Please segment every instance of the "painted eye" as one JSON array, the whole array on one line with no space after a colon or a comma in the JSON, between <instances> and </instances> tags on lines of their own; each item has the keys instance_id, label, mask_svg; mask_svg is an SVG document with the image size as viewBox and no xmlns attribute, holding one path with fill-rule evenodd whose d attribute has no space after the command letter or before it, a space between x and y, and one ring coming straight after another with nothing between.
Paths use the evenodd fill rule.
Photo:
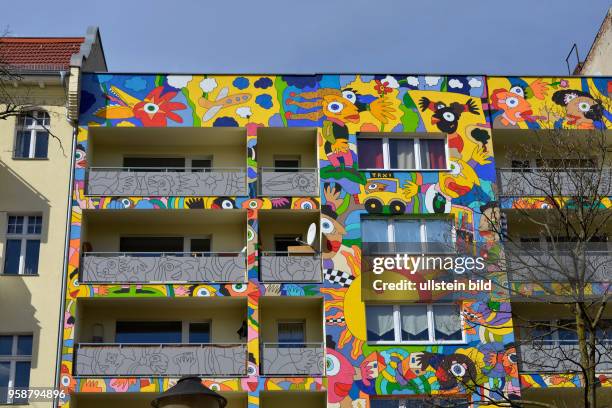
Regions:
<instances>
[{"instance_id":1,"label":"painted eye","mask_svg":"<svg viewBox=\"0 0 612 408\"><path fill-rule=\"evenodd\" d=\"M124 198L120 200L121 204L125 207L123 208L129 208L131 206L131 202L128 198Z\"/></svg>"},{"instance_id":2,"label":"painted eye","mask_svg":"<svg viewBox=\"0 0 612 408\"><path fill-rule=\"evenodd\" d=\"M462 377L466 374L466 370L464 366L458 363L454 363L450 368L450 372L455 376L458 377Z\"/></svg>"},{"instance_id":3,"label":"painted eye","mask_svg":"<svg viewBox=\"0 0 612 408\"><path fill-rule=\"evenodd\" d=\"M232 290L237 293L242 293L246 291L248 286L245 284L233 284L232 286Z\"/></svg>"},{"instance_id":4,"label":"painted eye","mask_svg":"<svg viewBox=\"0 0 612 408\"><path fill-rule=\"evenodd\" d=\"M524 97L524 91L522 87L518 86L515 86L510 89L510 92L520 96L523 97Z\"/></svg>"},{"instance_id":5,"label":"painted eye","mask_svg":"<svg viewBox=\"0 0 612 408\"><path fill-rule=\"evenodd\" d=\"M370 190L376 190L378 187L379 186L375 183L373 183L367 186L369 187L366 187Z\"/></svg>"},{"instance_id":6,"label":"painted eye","mask_svg":"<svg viewBox=\"0 0 612 408\"><path fill-rule=\"evenodd\" d=\"M334 230L334 226L332 222L328 219L326 218L322 218L321 221L321 231L324 233L328 234L333 232Z\"/></svg>"},{"instance_id":7,"label":"painted eye","mask_svg":"<svg viewBox=\"0 0 612 408\"><path fill-rule=\"evenodd\" d=\"M564 101L566 105L571 101L577 97L577 95L575 94L567 94L564 99Z\"/></svg>"},{"instance_id":8,"label":"painted eye","mask_svg":"<svg viewBox=\"0 0 612 408\"><path fill-rule=\"evenodd\" d=\"M152 114L157 113L159 110L159 106L153 103L147 103L144 105L144 109L146 113Z\"/></svg>"},{"instance_id":9,"label":"painted eye","mask_svg":"<svg viewBox=\"0 0 612 408\"><path fill-rule=\"evenodd\" d=\"M75 154L75 159L77 160L81 160L84 156L84 152L82 151L77 150Z\"/></svg>"},{"instance_id":10,"label":"painted eye","mask_svg":"<svg viewBox=\"0 0 612 408\"><path fill-rule=\"evenodd\" d=\"M449 122L453 122L455 119L455 115L453 113L449 112L444 112L443 115L442 115L445 120Z\"/></svg>"},{"instance_id":11,"label":"painted eye","mask_svg":"<svg viewBox=\"0 0 612 408\"><path fill-rule=\"evenodd\" d=\"M461 172L461 165L456 162L451 161L450 164L450 174L454 176L458 176Z\"/></svg>"},{"instance_id":12,"label":"painted eye","mask_svg":"<svg viewBox=\"0 0 612 408\"><path fill-rule=\"evenodd\" d=\"M585 102L582 102L578 104L578 107L581 111L586 113L587 112L590 110L591 106L589 103Z\"/></svg>"},{"instance_id":13,"label":"painted eye","mask_svg":"<svg viewBox=\"0 0 612 408\"><path fill-rule=\"evenodd\" d=\"M72 283L74 287L79 287L80 284L79 283L78 278L77 278L73 280Z\"/></svg>"},{"instance_id":14,"label":"painted eye","mask_svg":"<svg viewBox=\"0 0 612 408\"><path fill-rule=\"evenodd\" d=\"M215 383L213 383L208 386L211 390L216 391L220 391L221 388L219 384Z\"/></svg>"},{"instance_id":15,"label":"painted eye","mask_svg":"<svg viewBox=\"0 0 612 408\"><path fill-rule=\"evenodd\" d=\"M352 91L348 90L344 90L342 93L343 98L354 104L356 101L356 94Z\"/></svg>"},{"instance_id":16,"label":"painted eye","mask_svg":"<svg viewBox=\"0 0 612 408\"><path fill-rule=\"evenodd\" d=\"M540 207L540 208L545 209L549 209L552 207L547 203L542 203Z\"/></svg>"},{"instance_id":17,"label":"painted eye","mask_svg":"<svg viewBox=\"0 0 612 408\"><path fill-rule=\"evenodd\" d=\"M335 356L327 353L326 358L326 374L329 376L334 376L338 374L340 370L340 363L339 359Z\"/></svg>"},{"instance_id":18,"label":"painted eye","mask_svg":"<svg viewBox=\"0 0 612 408\"><path fill-rule=\"evenodd\" d=\"M253 200L251 200L250 202L249 200L248 207L252 209L257 209L258 207L259 206L257 201Z\"/></svg>"},{"instance_id":19,"label":"painted eye","mask_svg":"<svg viewBox=\"0 0 612 408\"><path fill-rule=\"evenodd\" d=\"M256 375L256 367L254 366L255 365L249 364L247 368L247 374L248 376L252 376Z\"/></svg>"},{"instance_id":20,"label":"painted eye","mask_svg":"<svg viewBox=\"0 0 612 408\"><path fill-rule=\"evenodd\" d=\"M313 209L313 204L309 202L303 202L300 206L301 209L305 209L308 210Z\"/></svg>"},{"instance_id":21,"label":"painted eye","mask_svg":"<svg viewBox=\"0 0 612 408\"><path fill-rule=\"evenodd\" d=\"M63 386L67 387L69 386L71 381L70 382L70 377L66 376L62 376L61 378L61 382Z\"/></svg>"},{"instance_id":22,"label":"painted eye","mask_svg":"<svg viewBox=\"0 0 612 408\"><path fill-rule=\"evenodd\" d=\"M327 107L330 112L335 113L339 113L343 110L344 106L342 103L338 102L330 102Z\"/></svg>"},{"instance_id":23,"label":"painted eye","mask_svg":"<svg viewBox=\"0 0 612 408\"><path fill-rule=\"evenodd\" d=\"M517 362L517 357L516 353L509 353L508 355L508 359L512 364L516 364Z\"/></svg>"},{"instance_id":24,"label":"painted eye","mask_svg":"<svg viewBox=\"0 0 612 408\"><path fill-rule=\"evenodd\" d=\"M221 202L221 207L224 209L232 209L234 208L233 204L231 200L226 199Z\"/></svg>"},{"instance_id":25,"label":"painted eye","mask_svg":"<svg viewBox=\"0 0 612 408\"><path fill-rule=\"evenodd\" d=\"M195 293L196 296L201 297L206 297L211 295L211 293L209 289L205 287L200 287Z\"/></svg>"},{"instance_id":26,"label":"painted eye","mask_svg":"<svg viewBox=\"0 0 612 408\"><path fill-rule=\"evenodd\" d=\"M516 97L510 97L506 98L505 102L508 107L513 108L517 106L518 106L519 101L518 100Z\"/></svg>"},{"instance_id":27,"label":"painted eye","mask_svg":"<svg viewBox=\"0 0 612 408\"><path fill-rule=\"evenodd\" d=\"M446 107L446 105L442 103L440 103L436 105L436 107L438 110L442 109Z\"/></svg>"},{"instance_id":28,"label":"painted eye","mask_svg":"<svg viewBox=\"0 0 612 408\"><path fill-rule=\"evenodd\" d=\"M250 229L247 232L247 239L248 241L252 241L253 240L255 236L254 232Z\"/></svg>"},{"instance_id":29,"label":"painted eye","mask_svg":"<svg viewBox=\"0 0 612 408\"><path fill-rule=\"evenodd\" d=\"M310 210L316 208L316 203L311 200L307 198L300 198L295 201L292 207L295 208L299 209Z\"/></svg>"}]
</instances>

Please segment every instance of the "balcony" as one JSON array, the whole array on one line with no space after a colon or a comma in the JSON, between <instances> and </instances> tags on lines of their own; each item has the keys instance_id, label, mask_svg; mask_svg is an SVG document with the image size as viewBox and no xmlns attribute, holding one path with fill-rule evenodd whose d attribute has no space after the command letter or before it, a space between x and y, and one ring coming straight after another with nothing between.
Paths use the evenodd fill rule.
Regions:
<instances>
[{"instance_id":1,"label":"balcony","mask_svg":"<svg viewBox=\"0 0 612 408\"><path fill-rule=\"evenodd\" d=\"M322 266L319 245L320 240L317 235L311 246L307 245L305 241L309 226L314 222L318 230L319 216L317 211L307 210L260 210L259 215L260 261L260 281L265 282L322 282Z\"/></svg>"},{"instance_id":2,"label":"balcony","mask_svg":"<svg viewBox=\"0 0 612 408\"><path fill-rule=\"evenodd\" d=\"M74 375L83 377L108 376L150 376L161 377L191 375L225 377L235 377L246 376L248 358L246 340L240 332L247 317L246 298L191 297L187 298L97 298L79 299L77 303L76 325L79 329L75 339L75 362Z\"/></svg>"},{"instance_id":3,"label":"balcony","mask_svg":"<svg viewBox=\"0 0 612 408\"><path fill-rule=\"evenodd\" d=\"M585 195L592 195L596 194L609 195L612 191L612 168L604 168L598 182L599 170L586 168L561 170L557 169L533 168L498 168L497 173L501 196L511 196L518 197L531 196L540 197L548 195L563 196L570 196L578 194Z\"/></svg>"},{"instance_id":4,"label":"balcony","mask_svg":"<svg viewBox=\"0 0 612 408\"><path fill-rule=\"evenodd\" d=\"M213 282L217 283L238 282L244 282L246 274L246 254L242 252L228 253L203 252L157 253L119 252L113 253L88 252L83 254L81 282L106 284L113 283L162 283Z\"/></svg>"},{"instance_id":5,"label":"balcony","mask_svg":"<svg viewBox=\"0 0 612 408\"><path fill-rule=\"evenodd\" d=\"M234 128L176 128L171 130L163 128L96 128L90 130L90 139L87 150L88 166L86 177L86 195L138 196L248 196L246 177L246 133L244 129Z\"/></svg>"},{"instance_id":6,"label":"balcony","mask_svg":"<svg viewBox=\"0 0 612 408\"><path fill-rule=\"evenodd\" d=\"M323 338L324 317L323 312L323 299L319 297L264 297L260 297L260 340L262 344L261 373L266 376L325 376L324 366L325 356Z\"/></svg>"},{"instance_id":7,"label":"balcony","mask_svg":"<svg viewBox=\"0 0 612 408\"><path fill-rule=\"evenodd\" d=\"M259 196L293 196L297 197L302 196L318 196L319 192L318 172L317 168L260 167L259 172Z\"/></svg>"},{"instance_id":8,"label":"balcony","mask_svg":"<svg viewBox=\"0 0 612 408\"><path fill-rule=\"evenodd\" d=\"M246 344L117 344L97 344L79 343L76 348L75 354L76 362L76 376L149 376L162 377L190 375L227 377L232 376L246 376L246 367L247 349Z\"/></svg>"},{"instance_id":9,"label":"balcony","mask_svg":"<svg viewBox=\"0 0 612 408\"><path fill-rule=\"evenodd\" d=\"M246 168L187 168L173 167L169 168L153 167L140 168L126 167L113 168L109 167L90 167L87 173L87 195L153 196L248 196L246 184Z\"/></svg>"},{"instance_id":10,"label":"balcony","mask_svg":"<svg viewBox=\"0 0 612 408\"><path fill-rule=\"evenodd\" d=\"M519 369L524 372L535 372L564 373L580 371L580 366L571 361L580 361L580 353L576 342L565 342L558 340L556 341L537 341L525 342L519 346L520 357L519 362ZM597 372L612 372L612 341L596 345L596 352L600 357L599 363L596 368Z\"/></svg>"},{"instance_id":11,"label":"balcony","mask_svg":"<svg viewBox=\"0 0 612 408\"><path fill-rule=\"evenodd\" d=\"M324 343L304 343L300 344L276 343L264 343L262 349L262 372L270 376L324 376Z\"/></svg>"},{"instance_id":12,"label":"balcony","mask_svg":"<svg viewBox=\"0 0 612 408\"><path fill-rule=\"evenodd\" d=\"M319 185L317 155L317 131L313 129L260 128L257 135L257 159L259 167L258 194L262 196L276 197L291 196L299 197L319 195Z\"/></svg>"},{"instance_id":13,"label":"balcony","mask_svg":"<svg viewBox=\"0 0 612 408\"><path fill-rule=\"evenodd\" d=\"M87 210L83 212L82 241L88 250L82 253L80 281L87 283L130 283L245 282L247 273L246 250L246 212L242 210L203 210L199 211L181 210L127 210L117 212L98 210Z\"/></svg>"}]
</instances>

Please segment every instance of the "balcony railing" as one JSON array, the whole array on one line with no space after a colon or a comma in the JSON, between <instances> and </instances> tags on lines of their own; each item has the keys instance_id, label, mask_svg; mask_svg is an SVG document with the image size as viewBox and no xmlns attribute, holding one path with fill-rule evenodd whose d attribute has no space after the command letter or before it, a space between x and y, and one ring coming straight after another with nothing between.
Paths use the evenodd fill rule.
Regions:
<instances>
[{"instance_id":1,"label":"balcony railing","mask_svg":"<svg viewBox=\"0 0 612 408\"><path fill-rule=\"evenodd\" d=\"M160 196L248 196L246 181L246 168L211 168L157 167L90 167L87 173L87 183L86 194L91 195Z\"/></svg>"},{"instance_id":2,"label":"balcony railing","mask_svg":"<svg viewBox=\"0 0 612 408\"><path fill-rule=\"evenodd\" d=\"M106 343L81 343L76 345L75 354L75 376L128 376L132 377L147 376L161 377L191 375L206 376L235 377L247 375L247 345L242 343L208 344L128 344Z\"/></svg>"},{"instance_id":3,"label":"balcony railing","mask_svg":"<svg viewBox=\"0 0 612 408\"><path fill-rule=\"evenodd\" d=\"M318 168L285 168L261 167L259 170L259 195L264 196L319 196Z\"/></svg>"},{"instance_id":4,"label":"balcony railing","mask_svg":"<svg viewBox=\"0 0 612 408\"><path fill-rule=\"evenodd\" d=\"M273 251L262 251L260 258L260 278L262 282L322 282L322 268L321 257L319 253L304 253Z\"/></svg>"},{"instance_id":5,"label":"balcony railing","mask_svg":"<svg viewBox=\"0 0 612 408\"><path fill-rule=\"evenodd\" d=\"M580 353L576 341L550 340L535 340L533 341L524 343L519 346L519 367L522 372L537 372L564 373L580 371L579 366L571 361L580 361ZM612 372L612 340L602 340L600 339L595 347L598 361L596 368L596 372Z\"/></svg>"},{"instance_id":6,"label":"balcony railing","mask_svg":"<svg viewBox=\"0 0 612 408\"><path fill-rule=\"evenodd\" d=\"M80 281L90 283L171 283L194 282L244 282L246 278L246 254L242 252L195 252L177 253L171 252L163 253L123 252L88 252L83 254Z\"/></svg>"},{"instance_id":7,"label":"balcony railing","mask_svg":"<svg viewBox=\"0 0 612 408\"><path fill-rule=\"evenodd\" d=\"M599 194L604 195L612 194L612 168L594 169L589 168L569 169L564 170L544 168L498 168L497 173L501 196L540 196L552 195L556 196L587 195Z\"/></svg>"},{"instance_id":8,"label":"balcony railing","mask_svg":"<svg viewBox=\"0 0 612 408\"><path fill-rule=\"evenodd\" d=\"M323 343L263 343L262 373L265 375L274 376L323 376L325 373L324 367L325 356Z\"/></svg>"}]
</instances>

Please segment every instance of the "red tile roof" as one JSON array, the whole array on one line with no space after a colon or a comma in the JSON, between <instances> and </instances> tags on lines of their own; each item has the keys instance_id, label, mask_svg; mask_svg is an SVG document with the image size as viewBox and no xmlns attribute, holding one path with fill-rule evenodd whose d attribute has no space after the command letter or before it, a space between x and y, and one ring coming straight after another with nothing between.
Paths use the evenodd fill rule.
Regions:
<instances>
[{"instance_id":1,"label":"red tile roof","mask_svg":"<svg viewBox=\"0 0 612 408\"><path fill-rule=\"evenodd\" d=\"M71 56L79 51L81 45L84 41L84 37L73 37L55 38L43 37L39 38L29 37L5 37L0 39L0 62L8 65L27 70L63 70L69 67Z\"/></svg>"}]
</instances>

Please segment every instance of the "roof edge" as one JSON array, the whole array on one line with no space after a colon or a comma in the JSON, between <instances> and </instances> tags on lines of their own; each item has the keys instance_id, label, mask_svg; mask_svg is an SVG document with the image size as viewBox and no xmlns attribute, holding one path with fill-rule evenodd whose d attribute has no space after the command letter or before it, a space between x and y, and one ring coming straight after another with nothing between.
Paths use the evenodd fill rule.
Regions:
<instances>
[{"instance_id":1,"label":"roof edge","mask_svg":"<svg viewBox=\"0 0 612 408\"><path fill-rule=\"evenodd\" d=\"M104 51L103 49L101 37L99 29L97 26L88 26L84 40L84 41L81 45L79 52L71 56L70 65L72 67L77 67L81 68L84 62L90 55L96 43L100 48L104 65L104 70L108 70L108 67Z\"/></svg>"}]
</instances>

